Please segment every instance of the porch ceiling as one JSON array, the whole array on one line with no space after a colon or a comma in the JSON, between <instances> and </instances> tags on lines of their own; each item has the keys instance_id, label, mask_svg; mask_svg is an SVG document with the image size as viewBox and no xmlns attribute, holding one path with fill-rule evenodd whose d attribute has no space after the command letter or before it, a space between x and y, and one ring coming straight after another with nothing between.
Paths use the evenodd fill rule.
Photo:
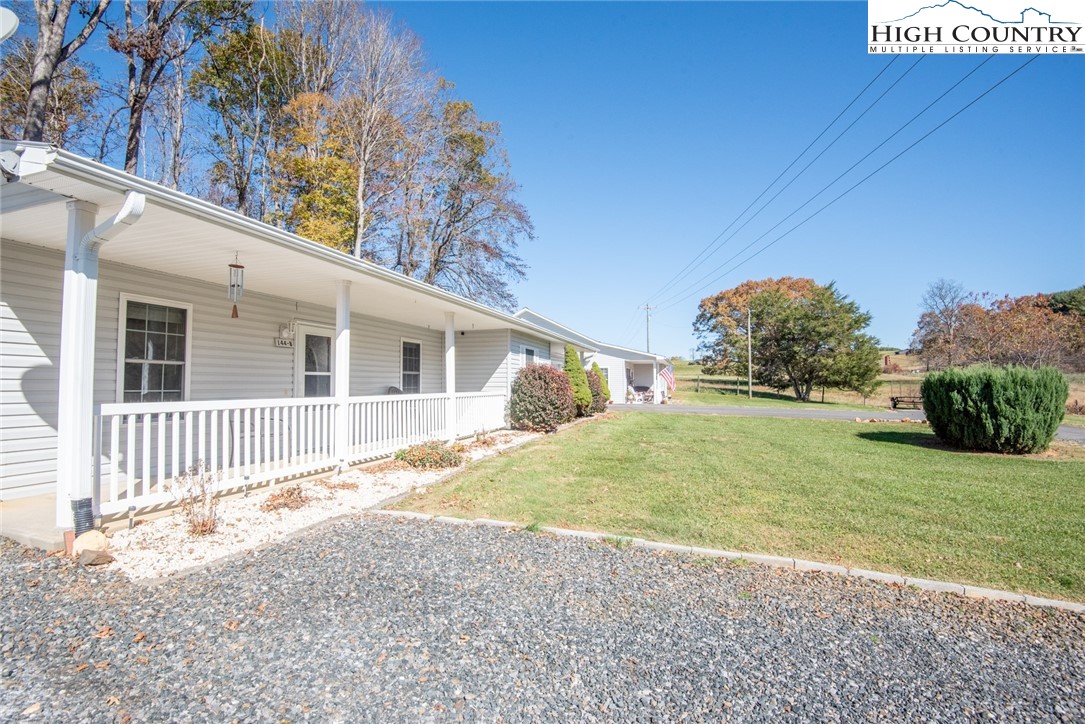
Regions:
<instances>
[{"instance_id":1,"label":"porch ceiling","mask_svg":"<svg viewBox=\"0 0 1085 724\"><path fill-rule=\"evenodd\" d=\"M98 222L118 211L129 188L146 193L146 209L140 221L101 248L101 259L222 285L224 297L228 266L236 252L245 269L245 290L335 308L337 280L351 281L351 307L354 312L424 327L444 329L444 311L454 311L456 329L521 329L551 340L566 341L552 332L366 262L355 259L315 243L108 168L108 173L89 174L82 168L50 168L12 182L0 182L0 233L4 238L61 250L66 247L67 201L78 198L98 205ZM98 166L79 158L86 165Z\"/></svg>"}]
</instances>

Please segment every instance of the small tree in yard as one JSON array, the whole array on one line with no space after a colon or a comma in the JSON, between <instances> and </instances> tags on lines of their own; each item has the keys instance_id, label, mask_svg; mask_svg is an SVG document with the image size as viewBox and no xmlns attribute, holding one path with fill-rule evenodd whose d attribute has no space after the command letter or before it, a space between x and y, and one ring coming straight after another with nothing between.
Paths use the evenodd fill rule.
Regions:
<instances>
[{"instance_id":1,"label":"small tree in yard","mask_svg":"<svg viewBox=\"0 0 1085 724\"><path fill-rule=\"evenodd\" d=\"M597 375L600 379L601 389L604 401L604 406L611 398L611 393L607 378L603 374L597 362L592 363L591 371Z\"/></svg>"},{"instance_id":2,"label":"small tree in yard","mask_svg":"<svg viewBox=\"0 0 1085 724\"><path fill-rule=\"evenodd\" d=\"M566 374L547 365L528 365L519 372L512 386L509 407L510 424L514 429L544 432L552 432L560 425L574 418L575 410L572 389Z\"/></svg>"},{"instance_id":3,"label":"small tree in yard","mask_svg":"<svg viewBox=\"0 0 1085 724\"><path fill-rule=\"evenodd\" d=\"M602 385L602 378L593 370L586 372L589 387L592 397L591 413L606 413L607 402L607 398L603 396Z\"/></svg>"},{"instance_id":4,"label":"small tree in yard","mask_svg":"<svg viewBox=\"0 0 1085 724\"><path fill-rule=\"evenodd\" d=\"M566 344L565 349L565 356L564 369L569 378L573 393L576 412L576 417L585 416L591 414L592 396L586 373L581 363L579 355L572 345Z\"/></svg>"}]
</instances>

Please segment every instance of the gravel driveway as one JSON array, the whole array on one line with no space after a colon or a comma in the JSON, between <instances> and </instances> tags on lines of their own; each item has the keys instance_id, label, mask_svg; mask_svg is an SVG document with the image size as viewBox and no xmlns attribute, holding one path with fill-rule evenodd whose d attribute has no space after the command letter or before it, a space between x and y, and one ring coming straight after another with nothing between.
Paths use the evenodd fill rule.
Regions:
<instances>
[{"instance_id":1,"label":"gravel driveway","mask_svg":"<svg viewBox=\"0 0 1085 724\"><path fill-rule=\"evenodd\" d=\"M650 721L684 719L961 720L978 716L1068 722L1085 710L1085 617L1078 614L901 589L857 579L692 559L523 532L370 516L335 521L254 553L157 585L133 585L114 572L95 572L3 542L0 563L1 718L66 721L147 720L488 720Z\"/></svg>"}]
</instances>

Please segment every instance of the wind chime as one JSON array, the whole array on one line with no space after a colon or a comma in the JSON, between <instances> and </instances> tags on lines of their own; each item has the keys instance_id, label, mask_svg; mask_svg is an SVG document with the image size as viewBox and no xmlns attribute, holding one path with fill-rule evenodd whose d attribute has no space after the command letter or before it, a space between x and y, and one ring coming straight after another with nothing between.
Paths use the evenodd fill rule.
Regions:
<instances>
[{"instance_id":1,"label":"wind chime","mask_svg":"<svg viewBox=\"0 0 1085 724\"><path fill-rule=\"evenodd\" d=\"M237 303L242 299L244 288L244 266L239 263L238 258L238 253L235 251L235 261L228 265L229 282L228 285L228 300L233 303L231 318L239 318Z\"/></svg>"}]
</instances>

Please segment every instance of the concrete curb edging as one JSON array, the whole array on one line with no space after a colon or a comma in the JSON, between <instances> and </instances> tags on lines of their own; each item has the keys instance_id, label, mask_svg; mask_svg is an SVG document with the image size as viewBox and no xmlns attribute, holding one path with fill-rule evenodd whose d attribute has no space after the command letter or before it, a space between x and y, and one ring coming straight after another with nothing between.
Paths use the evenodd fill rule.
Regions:
<instances>
[{"instance_id":1,"label":"concrete curb edging","mask_svg":"<svg viewBox=\"0 0 1085 724\"><path fill-rule=\"evenodd\" d=\"M1085 604L1046 598L964 584L903 576L894 574L794 558L672 544L594 532L541 526L538 531L561 537L585 540L623 542L631 546L653 551L736 560L805 572L818 572L852 577L928 591L954 594L965 597L996 601L1005 601L1040 607L1052 608L1085 614ZM405 519L437 522L461 526L482 526L521 530L526 527L522 524L483 518L473 520L443 516L434 516L418 512L375 509L366 512L370 514Z\"/></svg>"}]
</instances>

